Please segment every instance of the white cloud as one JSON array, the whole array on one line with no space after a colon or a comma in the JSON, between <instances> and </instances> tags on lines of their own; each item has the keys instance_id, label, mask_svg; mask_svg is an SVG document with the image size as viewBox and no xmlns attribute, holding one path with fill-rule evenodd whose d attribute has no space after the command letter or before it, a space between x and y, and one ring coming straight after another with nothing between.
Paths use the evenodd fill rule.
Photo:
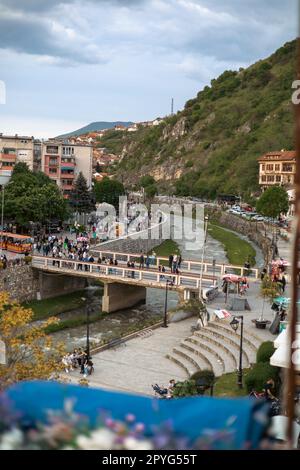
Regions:
<instances>
[{"instance_id":1,"label":"white cloud","mask_svg":"<svg viewBox=\"0 0 300 470\"><path fill-rule=\"evenodd\" d=\"M226 69L238 69L272 53L285 42L297 36L296 0L205 0L25 0L0 0L0 24L0 80L4 80L7 85L7 104L1 107L1 113L8 113L13 130L13 116L17 116L15 126L28 128L29 123L40 132L41 128L54 130L55 122L63 128L59 132L67 131L82 124L95 120L141 120L167 114L171 97L175 97L176 107L182 107L187 99L191 98L204 86ZM4 127L6 122L3 116L0 122Z\"/></svg>"}]
</instances>

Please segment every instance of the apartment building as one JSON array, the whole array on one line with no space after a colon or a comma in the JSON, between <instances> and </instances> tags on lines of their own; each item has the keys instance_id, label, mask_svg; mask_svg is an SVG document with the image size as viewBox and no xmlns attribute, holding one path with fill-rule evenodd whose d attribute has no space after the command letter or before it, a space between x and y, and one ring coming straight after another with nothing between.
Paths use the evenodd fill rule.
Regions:
<instances>
[{"instance_id":1,"label":"apartment building","mask_svg":"<svg viewBox=\"0 0 300 470\"><path fill-rule=\"evenodd\" d=\"M296 151L288 151L282 150L277 152L271 152L267 153L258 159L259 165L259 183L263 190L273 185L280 185L285 187L290 190L294 184L295 173L296 169Z\"/></svg>"},{"instance_id":2,"label":"apartment building","mask_svg":"<svg viewBox=\"0 0 300 470\"><path fill-rule=\"evenodd\" d=\"M61 189L65 197L68 198L78 175L81 171L87 181L88 186L91 187L92 181L92 146L59 141L55 140L50 140L42 143L41 150L41 170L54 181Z\"/></svg>"},{"instance_id":3,"label":"apartment building","mask_svg":"<svg viewBox=\"0 0 300 470\"><path fill-rule=\"evenodd\" d=\"M33 170L34 150L34 138L32 137L15 135L11 136L0 134L0 176L3 171L6 175L10 175L16 163L21 162L26 163L31 170Z\"/></svg>"}]
</instances>

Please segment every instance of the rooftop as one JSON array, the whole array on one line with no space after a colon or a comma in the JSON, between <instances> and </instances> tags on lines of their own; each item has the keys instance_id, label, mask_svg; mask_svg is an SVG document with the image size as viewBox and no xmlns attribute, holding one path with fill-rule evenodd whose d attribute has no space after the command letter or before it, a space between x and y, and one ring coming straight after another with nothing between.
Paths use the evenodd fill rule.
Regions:
<instances>
[{"instance_id":1,"label":"rooftop","mask_svg":"<svg viewBox=\"0 0 300 470\"><path fill-rule=\"evenodd\" d=\"M287 160L289 161L294 160L295 162L296 158L296 151L288 151L283 150L279 151L269 152L258 158L258 161L262 161L281 160Z\"/></svg>"}]
</instances>

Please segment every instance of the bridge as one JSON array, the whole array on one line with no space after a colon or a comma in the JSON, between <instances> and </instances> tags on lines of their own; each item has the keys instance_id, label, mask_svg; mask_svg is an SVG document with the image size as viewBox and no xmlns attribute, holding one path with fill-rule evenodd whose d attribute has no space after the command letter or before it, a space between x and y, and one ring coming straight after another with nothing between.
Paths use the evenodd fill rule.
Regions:
<instances>
[{"instance_id":1,"label":"bridge","mask_svg":"<svg viewBox=\"0 0 300 470\"><path fill-rule=\"evenodd\" d=\"M164 273L158 270L159 266L168 264L168 257L156 257L154 263L147 268L128 267L127 262L139 264L140 254L122 253L98 250L98 257L117 260L117 265L111 265L74 260L40 256L33 255L32 260L32 267L45 274L60 275L82 279L92 279L101 281L104 285L104 292L102 304L103 311L111 312L131 307L146 299L146 288L156 288L165 289L168 280L168 288L178 292L183 300L189 300L191 292L200 291L201 261L187 260L182 261L179 274L173 274L167 266ZM253 268L248 270L244 267L205 261L203 265L202 284L203 289L217 284L225 273L232 273L242 276L247 275L250 280L256 280L258 276L258 270Z\"/></svg>"}]
</instances>

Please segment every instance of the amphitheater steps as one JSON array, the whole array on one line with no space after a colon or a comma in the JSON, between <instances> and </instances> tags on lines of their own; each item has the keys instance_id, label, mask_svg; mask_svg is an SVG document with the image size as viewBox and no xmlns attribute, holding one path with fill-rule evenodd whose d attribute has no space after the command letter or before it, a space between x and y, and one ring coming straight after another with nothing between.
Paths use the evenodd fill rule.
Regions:
<instances>
[{"instance_id":1,"label":"amphitheater steps","mask_svg":"<svg viewBox=\"0 0 300 470\"><path fill-rule=\"evenodd\" d=\"M249 346L251 348L256 352L258 348L261 344L262 343L262 339L257 336L253 332L249 332L249 330L244 331L243 336L244 340ZM229 324L225 322L221 324L218 322L209 322L208 325L209 328L213 328L221 332L222 331L229 335L231 335L235 336L236 334L232 329Z\"/></svg>"},{"instance_id":2,"label":"amphitheater steps","mask_svg":"<svg viewBox=\"0 0 300 470\"><path fill-rule=\"evenodd\" d=\"M230 357L234 364L237 369L239 358L239 344L231 339L227 338L224 336L211 331L207 328L203 328L200 332L196 331L195 336L207 341L213 346L211 347L216 347L223 352L226 356ZM243 367L249 367L250 363L248 356L243 347Z\"/></svg>"},{"instance_id":3,"label":"amphitheater steps","mask_svg":"<svg viewBox=\"0 0 300 470\"><path fill-rule=\"evenodd\" d=\"M185 372L188 377L198 370L208 369L213 370L216 377L226 373L237 371L239 360L240 334L234 332L228 323L215 321L216 322L209 322L208 326L194 332L193 335L183 340L177 347L173 348L172 353L166 356L180 367ZM253 333L246 330L243 336L243 368L248 367L256 361L256 351L261 343L261 339Z\"/></svg>"},{"instance_id":4,"label":"amphitheater steps","mask_svg":"<svg viewBox=\"0 0 300 470\"><path fill-rule=\"evenodd\" d=\"M214 357L214 363L221 365L222 371L218 375L231 372L237 369L237 360L234 354L227 348L215 341L208 337L204 335L200 336L194 334L192 337L188 338L189 341L196 345L199 350L206 354L210 354L213 359Z\"/></svg>"},{"instance_id":5,"label":"amphitheater steps","mask_svg":"<svg viewBox=\"0 0 300 470\"><path fill-rule=\"evenodd\" d=\"M240 335L236 333L232 332L233 334L229 334L225 331L220 332L220 331L213 328L206 328L201 331L203 332L216 340L230 349L233 353L239 357L240 343ZM243 360L244 366L249 366L255 362L256 355L256 351L252 347L243 335Z\"/></svg>"},{"instance_id":6,"label":"amphitheater steps","mask_svg":"<svg viewBox=\"0 0 300 470\"><path fill-rule=\"evenodd\" d=\"M214 371L215 376L219 376L223 374L225 370L225 363L223 358L212 348L208 344L200 343L197 338L190 337L192 338L187 338L181 343L181 347L188 349L191 353L197 357L202 356L205 358L204 363L202 369L210 369Z\"/></svg>"},{"instance_id":7,"label":"amphitheater steps","mask_svg":"<svg viewBox=\"0 0 300 470\"><path fill-rule=\"evenodd\" d=\"M168 359L177 365L180 369L184 371L186 375L186 378L189 378L192 374L198 370L199 370L199 366L195 367L191 362L191 361L179 354L177 352L175 347L172 352L172 353L167 354L166 357Z\"/></svg>"}]
</instances>

